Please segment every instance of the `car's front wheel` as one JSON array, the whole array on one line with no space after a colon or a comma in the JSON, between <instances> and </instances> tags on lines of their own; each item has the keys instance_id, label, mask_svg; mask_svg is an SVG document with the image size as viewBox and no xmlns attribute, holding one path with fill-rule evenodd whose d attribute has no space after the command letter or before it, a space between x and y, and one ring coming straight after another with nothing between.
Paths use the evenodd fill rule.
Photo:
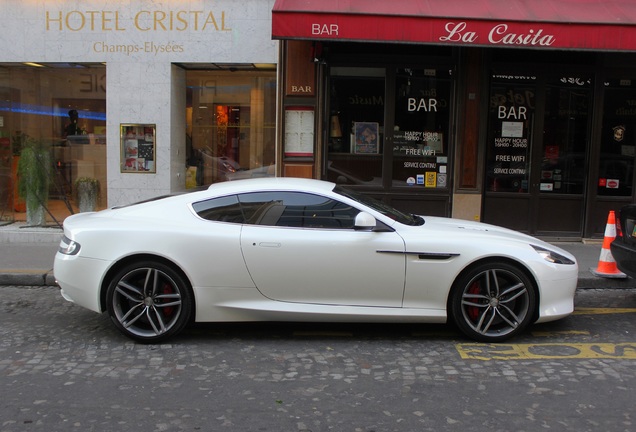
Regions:
<instances>
[{"instance_id":1,"label":"car's front wheel","mask_svg":"<svg viewBox=\"0 0 636 432\"><path fill-rule=\"evenodd\" d=\"M108 287L106 296L108 313L115 325L124 335L143 343L154 343L163 341L177 334L188 324L192 315L193 303L193 298L189 284L179 273L169 266L160 262L150 261L145 261L128 265L116 273Z\"/></svg>"},{"instance_id":2,"label":"car's front wheel","mask_svg":"<svg viewBox=\"0 0 636 432\"><path fill-rule=\"evenodd\" d=\"M537 300L536 289L534 284L526 274L517 266L503 262L489 262L474 267L459 277L452 288L449 307L452 318L461 331L472 339L483 342L499 342L515 336L526 328L532 322Z\"/></svg>"}]
</instances>

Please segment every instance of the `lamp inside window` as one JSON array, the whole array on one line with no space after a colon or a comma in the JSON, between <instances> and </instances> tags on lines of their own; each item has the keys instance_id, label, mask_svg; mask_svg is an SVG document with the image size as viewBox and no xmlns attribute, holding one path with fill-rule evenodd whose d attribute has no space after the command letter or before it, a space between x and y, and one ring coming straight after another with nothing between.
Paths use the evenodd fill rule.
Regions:
<instances>
[{"instance_id":1,"label":"lamp inside window","mask_svg":"<svg viewBox=\"0 0 636 432\"><path fill-rule=\"evenodd\" d=\"M330 140L333 150L338 151L341 149L342 142L342 131L339 118L337 114L332 114L330 120Z\"/></svg>"}]
</instances>

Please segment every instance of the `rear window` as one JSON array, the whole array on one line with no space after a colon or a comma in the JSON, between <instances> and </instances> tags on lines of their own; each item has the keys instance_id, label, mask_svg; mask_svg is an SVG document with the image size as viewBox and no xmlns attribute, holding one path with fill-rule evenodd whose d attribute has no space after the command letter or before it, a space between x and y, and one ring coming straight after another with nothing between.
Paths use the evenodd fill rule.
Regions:
<instances>
[{"instance_id":1,"label":"rear window","mask_svg":"<svg viewBox=\"0 0 636 432\"><path fill-rule=\"evenodd\" d=\"M236 195L221 197L195 203L192 206L194 210L201 218L212 221L236 223L244 223L245 219Z\"/></svg>"}]
</instances>

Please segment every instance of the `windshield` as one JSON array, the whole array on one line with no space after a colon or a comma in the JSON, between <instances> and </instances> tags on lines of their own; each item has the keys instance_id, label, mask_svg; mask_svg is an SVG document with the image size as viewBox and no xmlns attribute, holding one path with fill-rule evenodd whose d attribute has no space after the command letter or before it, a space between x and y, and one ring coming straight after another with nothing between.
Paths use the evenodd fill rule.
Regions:
<instances>
[{"instance_id":1,"label":"windshield","mask_svg":"<svg viewBox=\"0 0 636 432\"><path fill-rule=\"evenodd\" d=\"M339 186L335 186L334 192L361 203L384 215L385 216L402 224L409 225L423 225L425 221L421 217L411 214L405 213L381 201L366 195Z\"/></svg>"}]
</instances>

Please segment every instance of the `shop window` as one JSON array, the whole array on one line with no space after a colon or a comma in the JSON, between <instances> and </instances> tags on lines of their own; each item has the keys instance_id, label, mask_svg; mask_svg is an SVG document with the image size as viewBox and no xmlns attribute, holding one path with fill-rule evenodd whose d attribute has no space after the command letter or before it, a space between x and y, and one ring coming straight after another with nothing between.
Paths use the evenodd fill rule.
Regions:
<instances>
[{"instance_id":1,"label":"shop window","mask_svg":"<svg viewBox=\"0 0 636 432\"><path fill-rule=\"evenodd\" d=\"M449 69L397 69L395 93L395 122L393 133L393 186L413 186L428 189L448 189L448 175L450 138L449 134L451 95L451 75Z\"/></svg>"},{"instance_id":2,"label":"shop window","mask_svg":"<svg viewBox=\"0 0 636 432\"><path fill-rule=\"evenodd\" d=\"M219 71L188 71L186 75L187 81L187 161L188 165L186 187L190 188L225 181L245 178L275 176L275 145L276 81L275 72Z\"/></svg>"},{"instance_id":3,"label":"shop window","mask_svg":"<svg viewBox=\"0 0 636 432\"><path fill-rule=\"evenodd\" d=\"M599 196L619 196L628 197L633 195L634 166L636 139L636 81L628 79L620 80L610 80L605 90L602 133L601 140L600 155L598 164L599 174L597 181L597 192Z\"/></svg>"},{"instance_id":4,"label":"shop window","mask_svg":"<svg viewBox=\"0 0 636 432\"><path fill-rule=\"evenodd\" d=\"M587 145L589 141L588 135L591 78L569 76L560 78L546 87L545 121L541 157L541 167L539 185L539 189L542 194L583 194L584 190L586 174L586 159Z\"/></svg>"},{"instance_id":5,"label":"shop window","mask_svg":"<svg viewBox=\"0 0 636 432\"><path fill-rule=\"evenodd\" d=\"M538 78L532 75L493 75L490 98L486 182L487 190L491 192L557 194L583 194L585 188L586 156L589 137L588 131L591 84L590 77L570 75L546 78L546 85L542 88L536 84ZM538 138L533 135L537 112L543 113L543 132ZM537 90L546 95L544 105L537 107Z\"/></svg>"},{"instance_id":6,"label":"shop window","mask_svg":"<svg viewBox=\"0 0 636 432\"><path fill-rule=\"evenodd\" d=\"M340 67L331 69L328 150L328 158L326 166L326 179L341 184L364 185L382 185L382 155L384 142L385 74L384 69L366 68L348 68Z\"/></svg>"},{"instance_id":7,"label":"shop window","mask_svg":"<svg viewBox=\"0 0 636 432\"><path fill-rule=\"evenodd\" d=\"M505 76L500 77L494 76L491 88L489 110L488 145L486 172L486 186L488 191L501 192L526 193L529 189L530 167L530 155L532 140L532 121L535 114L535 87L525 84L534 80L534 77L516 77L514 81Z\"/></svg>"},{"instance_id":8,"label":"shop window","mask_svg":"<svg viewBox=\"0 0 636 432\"><path fill-rule=\"evenodd\" d=\"M36 145L46 156L39 159L43 164L39 169L45 171L49 186L47 192L45 223L61 223L66 216L79 211L78 198L76 192L78 179L90 179L98 188L96 192L96 210L105 207L107 200L106 151L106 70L103 64L85 64L73 66L47 63L44 67L6 66L0 79L0 176L0 220L21 221L26 219L25 205L18 196L16 186L17 180L15 171L11 167L20 157L25 145Z\"/></svg>"}]
</instances>

